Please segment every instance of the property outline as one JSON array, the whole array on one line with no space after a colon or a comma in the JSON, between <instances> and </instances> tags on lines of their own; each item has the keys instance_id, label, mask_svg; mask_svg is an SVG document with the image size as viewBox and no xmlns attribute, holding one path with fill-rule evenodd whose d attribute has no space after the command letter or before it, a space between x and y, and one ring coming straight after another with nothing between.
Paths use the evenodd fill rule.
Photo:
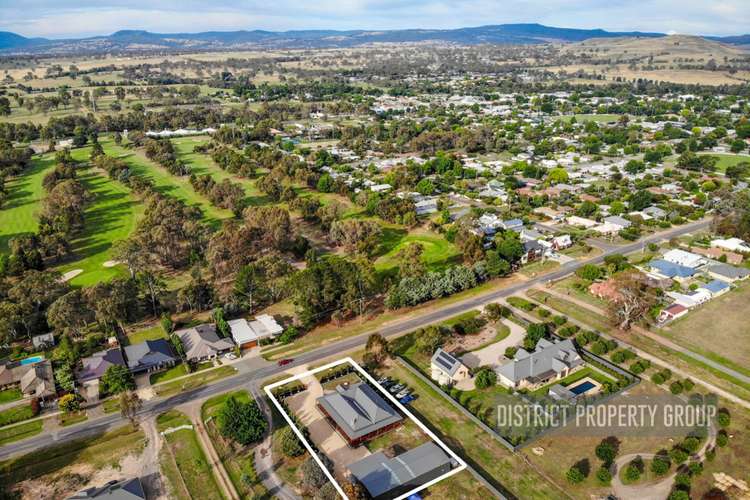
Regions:
<instances>
[{"instance_id":1,"label":"property outline","mask_svg":"<svg viewBox=\"0 0 750 500\"><path fill-rule=\"evenodd\" d=\"M393 404L413 421L444 451L460 465L443 475L413 489L394 499L395 500L402 500L424 489L466 469L467 463L462 459L441 440L424 424L418 419L402 404L391 394L387 391L368 373L356 362L349 356L341 359L290 377L280 381L264 386L263 389L324 473L342 498L350 500L299 429L272 392L275 388L345 363L349 363L387 398Z\"/></svg>"}]
</instances>

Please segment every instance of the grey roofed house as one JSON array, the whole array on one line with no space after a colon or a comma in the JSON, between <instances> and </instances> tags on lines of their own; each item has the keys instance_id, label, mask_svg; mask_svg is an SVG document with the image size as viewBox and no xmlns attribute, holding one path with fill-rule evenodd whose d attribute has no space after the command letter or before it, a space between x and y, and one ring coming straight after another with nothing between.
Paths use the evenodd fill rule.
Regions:
<instances>
[{"instance_id":1,"label":"grey roofed house","mask_svg":"<svg viewBox=\"0 0 750 500\"><path fill-rule=\"evenodd\" d=\"M42 399L56 395L54 376L51 360L45 360L29 365L24 365L30 368L20 377L20 389L23 394L35 396Z\"/></svg>"},{"instance_id":2,"label":"grey roofed house","mask_svg":"<svg viewBox=\"0 0 750 500\"><path fill-rule=\"evenodd\" d=\"M555 343L542 338L537 344L536 349L530 353L522 349L518 350L513 361L502 366L497 369L498 375L514 386L524 381L533 384L544 381L555 376L566 375L573 368L583 365L583 361L571 339L560 340Z\"/></svg>"},{"instance_id":3,"label":"grey roofed house","mask_svg":"<svg viewBox=\"0 0 750 500\"><path fill-rule=\"evenodd\" d=\"M82 358L82 368L76 371L76 379L80 382L84 382L101 378L102 376L110 366L126 366L122 353L119 347L97 352L88 357Z\"/></svg>"},{"instance_id":4,"label":"grey roofed house","mask_svg":"<svg viewBox=\"0 0 750 500\"><path fill-rule=\"evenodd\" d=\"M391 498L424 484L445 474L451 470L453 461L449 455L437 445L430 441L403 453L393 458L389 458L381 451L377 452L349 465L348 468L351 473L368 491L373 498Z\"/></svg>"},{"instance_id":5,"label":"grey roofed house","mask_svg":"<svg viewBox=\"0 0 750 500\"><path fill-rule=\"evenodd\" d=\"M709 274L720 279L723 278L730 281L742 280L750 276L750 271L744 268L737 267L727 264L719 264L708 267L707 271Z\"/></svg>"},{"instance_id":6,"label":"grey roofed house","mask_svg":"<svg viewBox=\"0 0 750 500\"><path fill-rule=\"evenodd\" d=\"M632 225L631 221L619 216L610 216L604 218L603 221L612 224L620 226L624 228L628 228Z\"/></svg>"},{"instance_id":7,"label":"grey roofed house","mask_svg":"<svg viewBox=\"0 0 750 500\"><path fill-rule=\"evenodd\" d=\"M558 383L549 388L548 395L552 398L558 401L572 401L576 399L576 394L571 391L566 387Z\"/></svg>"},{"instance_id":8,"label":"grey roofed house","mask_svg":"<svg viewBox=\"0 0 750 500\"><path fill-rule=\"evenodd\" d=\"M336 424L340 430L344 432L350 441L356 441L383 428L402 421L403 417L390 405L370 386L362 381L348 386L338 385L335 392L319 397L316 402Z\"/></svg>"},{"instance_id":9,"label":"grey roofed house","mask_svg":"<svg viewBox=\"0 0 750 500\"><path fill-rule=\"evenodd\" d=\"M447 375L451 377L464 365L455 357L441 348L438 348L431 359L431 364L436 366Z\"/></svg>"},{"instance_id":10,"label":"grey roofed house","mask_svg":"<svg viewBox=\"0 0 750 500\"><path fill-rule=\"evenodd\" d=\"M200 360L214 357L224 352L231 350L234 346L234 342L229 338L219 338L214 324L203 324L190 328L174 332L180 339L183 345L185 352L185 357L189 360Z\"/></svg>"},{"instance_id":11,"label":"grey roofed house","mask_svg":"<svg viewBox=\"0 0 750 500\"><path fill-rule=\"evenodd\" d=\"M666 217L667 214L666 211L658 207L654 206L650 206L642 210L645 213L655 218L660 219Z\"/></svg>"},{"instance_id":12,"label":"grey roofed house","mask_svg":"<svg viewBox=\"0 0 750 500\"><path fill-rule=\"evenodd\" d=\"M101 499L99 500L145 500L146 496L140 480L138 477L119 481L111 481L102 487L98 488L94 487L83 490L68 498L68 500Z\"/></svg>"},{"instance_id":13,"label":"grey roofed house","mask_svg":"<svg viewBox=\"0 0 750 500\"><path fill-rule=\"evenodd\" d=\"M169 342L164 339L157 339L155 340L149 340L133 345L124 347L124 352L128 367L133 372L149 371L163 368L175 364L178 360L173 354Z\"/></svg>"}]
</instances>

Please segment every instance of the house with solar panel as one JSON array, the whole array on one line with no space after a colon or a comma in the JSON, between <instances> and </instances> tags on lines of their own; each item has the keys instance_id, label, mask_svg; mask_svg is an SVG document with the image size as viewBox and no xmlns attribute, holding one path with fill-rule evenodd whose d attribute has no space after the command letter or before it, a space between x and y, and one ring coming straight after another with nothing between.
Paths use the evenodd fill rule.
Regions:
<instances>
[{"instance_id":1,"label":"house with solar panel","mask_svg":"<svg viewBox=\"0 0 750 500\"><path fill-rule=\"evenodd\" d=\"M431 378L441 385L453 385L463 380L469 379L471 375L468 367L451 354L438 347L431 360Z\"/></svg>"},{"instance_id":2,"label":"house with solar panel","mask_svg":"<svg viewBox=\"0 0 750 500\"><path fill-rule=\"evenodd\" d=\"M401 414L380 396L375 389L364 382L360 382L352 384L342 384L337 386L334 392L319 397L316 401L318 410L323 414L331 426L345 439L349 446L356 447L401 425L403 421Z\"/></svg>"}]
</instances>

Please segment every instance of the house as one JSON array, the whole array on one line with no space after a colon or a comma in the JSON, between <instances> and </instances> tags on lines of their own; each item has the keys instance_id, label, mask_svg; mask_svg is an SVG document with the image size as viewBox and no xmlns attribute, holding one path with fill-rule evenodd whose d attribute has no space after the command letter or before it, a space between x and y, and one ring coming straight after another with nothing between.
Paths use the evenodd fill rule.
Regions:
<instances>
[{"instance_id":1,"label":"house","mask_svg":"<svg viewBox=\"0 0 750 500\"><path fill-rule=\"evenodd\" d=\"M603 235L614 235L620 232L624 228L618 224L608 223L610 222L605 222L593 228L593 230Z\"/></svg>"},{"instance_id":2,"label":"house","mask_svg":"<svg viewBox=\"0 0 750 500\"><path fill-rule=\"evenodd\" d=\"M146 500L146 495L140 480L138 477L130 479L126 479L119 481L111 481L102 487L98 488L93 487L83 490L68 498L68 500L83 500L87 499L108 500Z\"/></svg>"},{"instance_id":3,"label":"house","mask_svg":"<svg viewBox=\"0 0 750 500\"><path fill-rule=\"evenodd\" d=\"M389 459L381 450L347 466L350 473L368 492L371 497L377 500L389 498L395 498L413 489L423 485L448 473L454 466L452 458L434 442L430 441Z\"/></svg>"},{"instance_id":4,"label":"house","mask_svg":"<svg viewBox=\"0 0 750 500\"><path fill-rule=\"evenodd\" d=\"M700 255L716 260L721 259L723 255L728 264L737 265L741 264L743 261L743 255L716 247L709 248L697 247L692 247L691 251Z\"/></svg>"},{"instance_id":5,"label":"house","mask_svg":"<svg viewBox=\"0 0 750 500\"><path fill-rule=\"evenodd\" d=\"M512 219L506 220L501 222L501 227L506 230L511 230L516 232L520 232L524 226L522 219Z\"/></svg>"},{"instance_id":6,"label":"house","mask_svg":"<svg viewBox=\"0 0 750 500\"><path fill-rule=\"evenodd\" d=\"M566 219L568 224L576 227L582 227L586 229L590 229L600 224L593 220L577 216L570 216Z\"/></svg>"},{"instance_id":7,"label":"house","mask_svg":"<svg viewBox=\"0 0 750 500\"><path fill-rule=\"evenodd\" d=\"M651 271L655 274L660 277L673 279L680 281L690 277L696 273L695 269L677 264L661 259L655 259L650 261L648 265Z\"/></svg>"},{"instance_id":8,"label":"house","mask_svg":"<svg viewBox=\"0 0 750 500\"><path fill-rule=\"evenodd\" d=\"M536 240L529 240L523 242L524 254L521 258L521 263L524 264L535 260L542 257L545 251L545 247Z\"/></svg>"},{"instance_id":9,"label":"house","mask_svg":"<svg viewBox=\"0 0 750 500\"><path fill-rule=\"evenodd\" d=\"M671 249L662 256L664 260L689 268L695 269L706 263L706 259L703 257L694 253L685 251L680 249Z\"/></svg>"},{"instance_id":10,"label":"house","mask_svg":"<svg viewBox=\"0 0 750 500\"><path fill-rule=\"evenodd\" d=\"M513 388L536 388L563 378L584 365L584 361L578 353L571 339L552 341L541 339L537 344L536 349L530 353L523 349L519 349L512 361L496 369L500 382L504 385Z\"/></svg>"},{"instance_id":11,"label":"house","mask_svg":"<svg viewBox=\"0 0 750 500\"><path fill-rule=\"evenodd\" d=\"M32 337L32 344L35 349L40 350L44 350L51 347L55 345L54 335L51 331L47 333L38 335Z\"/></svg>"},{"instance_id":12,"label":"house","mask_svg":"<svg viewBox=\"0 0 750 500\"><path fill-rule=\"evenodd\" d=\"M696 289L700 291L705 291L710 294L712 298L722 295L730 290L731 286L727 283L717 279L715 279L710 282Z\"/></svg>"},{"instance_id":13,"label":"house","mask_svg":"<svg viewBox=\"0 0 750 500\"><path fill-rule=\"evenodd\" d=\"M746 269L733 266L726 264L719 264L708 267L706 271L709 276L715 279L718 279L730 283L743 280L750 276L750 271Z\"/></svg>"},{"instance_id":14,"label":"house","mask_svg":"<svg viewBox=\"0 0 750 500\"><path fill-rule=\"evenodd\" d=\"M642 210L642 212L650 216L655 219L663 219L667 216L667 212L659 207L654 206L650 206Z\"/></svg>"},{"instance_id":15,"label":"house","mask_svg":"<svg viewBox=\"0 0 750 500\"><path fill-rule=\"evenodd\" d=\"M132 373L152 372L170 367L179 362L178 358L174 356L172 349L168 341L164 339L155 339L124 347L124 353L128 367Z\"/></svg>"},{"instance_id":16,"label":"house","mask_svg":"<svg viewBox=\"0 0 750 500\"><path fill-rule=\"evenodd\" d=\"M348 385L338 385L335 391L320 397L316 401L317 407L329 422L346 441L350 446L355 447L385 433L398 426L402 423L403 417L370 386L365 381Z\"/></svg>"},{"instance_id":17,"label":"house","mask_svg":"<svg viewBox=\"0 0 750 500\"><path fill-rule=\"evenodd\" d=\"M669 306L661 311L657 321L664 322L673 320L685 315L688 311L688 308L678 304L674 303Z\"/></svg>"},{"instance_id":18,"label":"house","mask_svg":"<svg viewBox=\"0 0 750 500\"><path fill-rule=\"evenodd\" d=\"M76 378L79 383L85 385L90 382L99 380L110 366L127 366L119 347L97 352L81 360L82 368L76 369Z\"/></svg>"},{"instance_id":19,"label":"house","mask_svg":"<svg viewBox=\"0 0 750 500\"><path fill-rule=\"evenodd\" d=\"M244 319L236 319L228 322L234 341L240 348L245 349L256 347L262 339L269 338L283 333L283 327L277 323L273 317L267 314L262 314L257 316L255 320L250 322Z\"/></svg>"},{"instance_id":20,"label":"house","mask_svg":"<svg viewBox=\"0 0 750 500\"><path fill-rule=\"evenodd\" d=\"M440 348L438 348L431 359L431 377L441 385L450 385L470 378L470 373L468 368L458 359L449 353Z\"/></svg>"},{"instance_id":21,"label":"house","mask_svg":"<svg viewBox=\"0 0 750 500\"><path fill-rule=\"evenodd\" d=\"M667 291L666 295L674 300L674 303L690 309L709 301L711 298L711 293L699 289L688 294L684 294L679 292Z\"/></svg>"},{"instance_id":22,"label":"house","mask_svg":"<svg viewBox=\"0 0 750 500\"><path fill-rule=\"evenodd\" d=\"M4 365L0 365L0 390L8 387L17 386L25 396L34 397L41 399L48 399L56 396L54 376L51 361L49 360L33 360L31 363L26 360L8 363Z\"/></svg>"},{"instance_id":23,"label":"house","mask_svg":"<svg viewBox=\"0 0 750 500\"><path fill-rule=\"evenodd\" d=\"M632 222L619 216L613 215L615 216L609 216L604 218L603 221L604 223L619 227L618 231L622 229L629 228L632 224Z\"/></svg>"},{"instance_id":24,"label":"house","mask_svg":"<svg viewBox=\"0 0 750 500\"><path fill-rule=\"evenodd\" d=\"M570 234L566 234L553 237L551 241L552 245L552 248L559 251L560 250L571 247L573 243Z\"/></svg>"},{"instance_id":25,"label":"house","mask_svg":"<svg viewBox=\"0 0 750 500\"><path fill-rule=\"evenodd\" d=\"M180 340L185 351L185 358L189 361L203 361L217 357L235 348L232 339L222 338L216 333L216 326L213 324L204 324L182 330L178 330L174 333Z\"/></svg>"},{"instance_id":26,"label":"house","mask_svg":"<svg viewBox=\"0 0 750 500\"><path fill-rule=\"evenodd\" d=\"M744 240L737 238L730 238L726 239L715 239L711 241L711 246L721 248L733 252L750 253L750 246Z\"/></svg>"},{"instance_id":27,"label":"house","mask_svg":"<svg viewBox=\"0 0 750 500\"><path fill-rule=\"evenodd\" d=\"M437 212L438 210L438 198L427 198L416 202L415 204L416 216L425 215Z\"/></svg>"}]
</instances>

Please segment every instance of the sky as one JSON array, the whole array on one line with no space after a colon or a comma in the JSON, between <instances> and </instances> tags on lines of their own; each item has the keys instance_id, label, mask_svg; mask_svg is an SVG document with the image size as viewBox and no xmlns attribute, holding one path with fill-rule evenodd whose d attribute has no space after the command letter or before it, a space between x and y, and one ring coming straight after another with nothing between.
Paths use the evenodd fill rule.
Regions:
<instances>
[{"instance_id":1,"label":"sky","mask_svg":"<svg viewBox=\"0 0 750 500\"><path fill-rule=\"evenodd\" d=\"M80 37L109 34L122 29L140 29L163 33L262 29L276 31L303 29L355 29L454 28L509 23L532 22L559 27L582 28L600 28L612 31L652 31L670 33L714 35L734 35L750 33L750 0L295 0L209 0L0 0L0 31L11 31L22 35L55 38Z\"/></svg>"}]
</instances>

